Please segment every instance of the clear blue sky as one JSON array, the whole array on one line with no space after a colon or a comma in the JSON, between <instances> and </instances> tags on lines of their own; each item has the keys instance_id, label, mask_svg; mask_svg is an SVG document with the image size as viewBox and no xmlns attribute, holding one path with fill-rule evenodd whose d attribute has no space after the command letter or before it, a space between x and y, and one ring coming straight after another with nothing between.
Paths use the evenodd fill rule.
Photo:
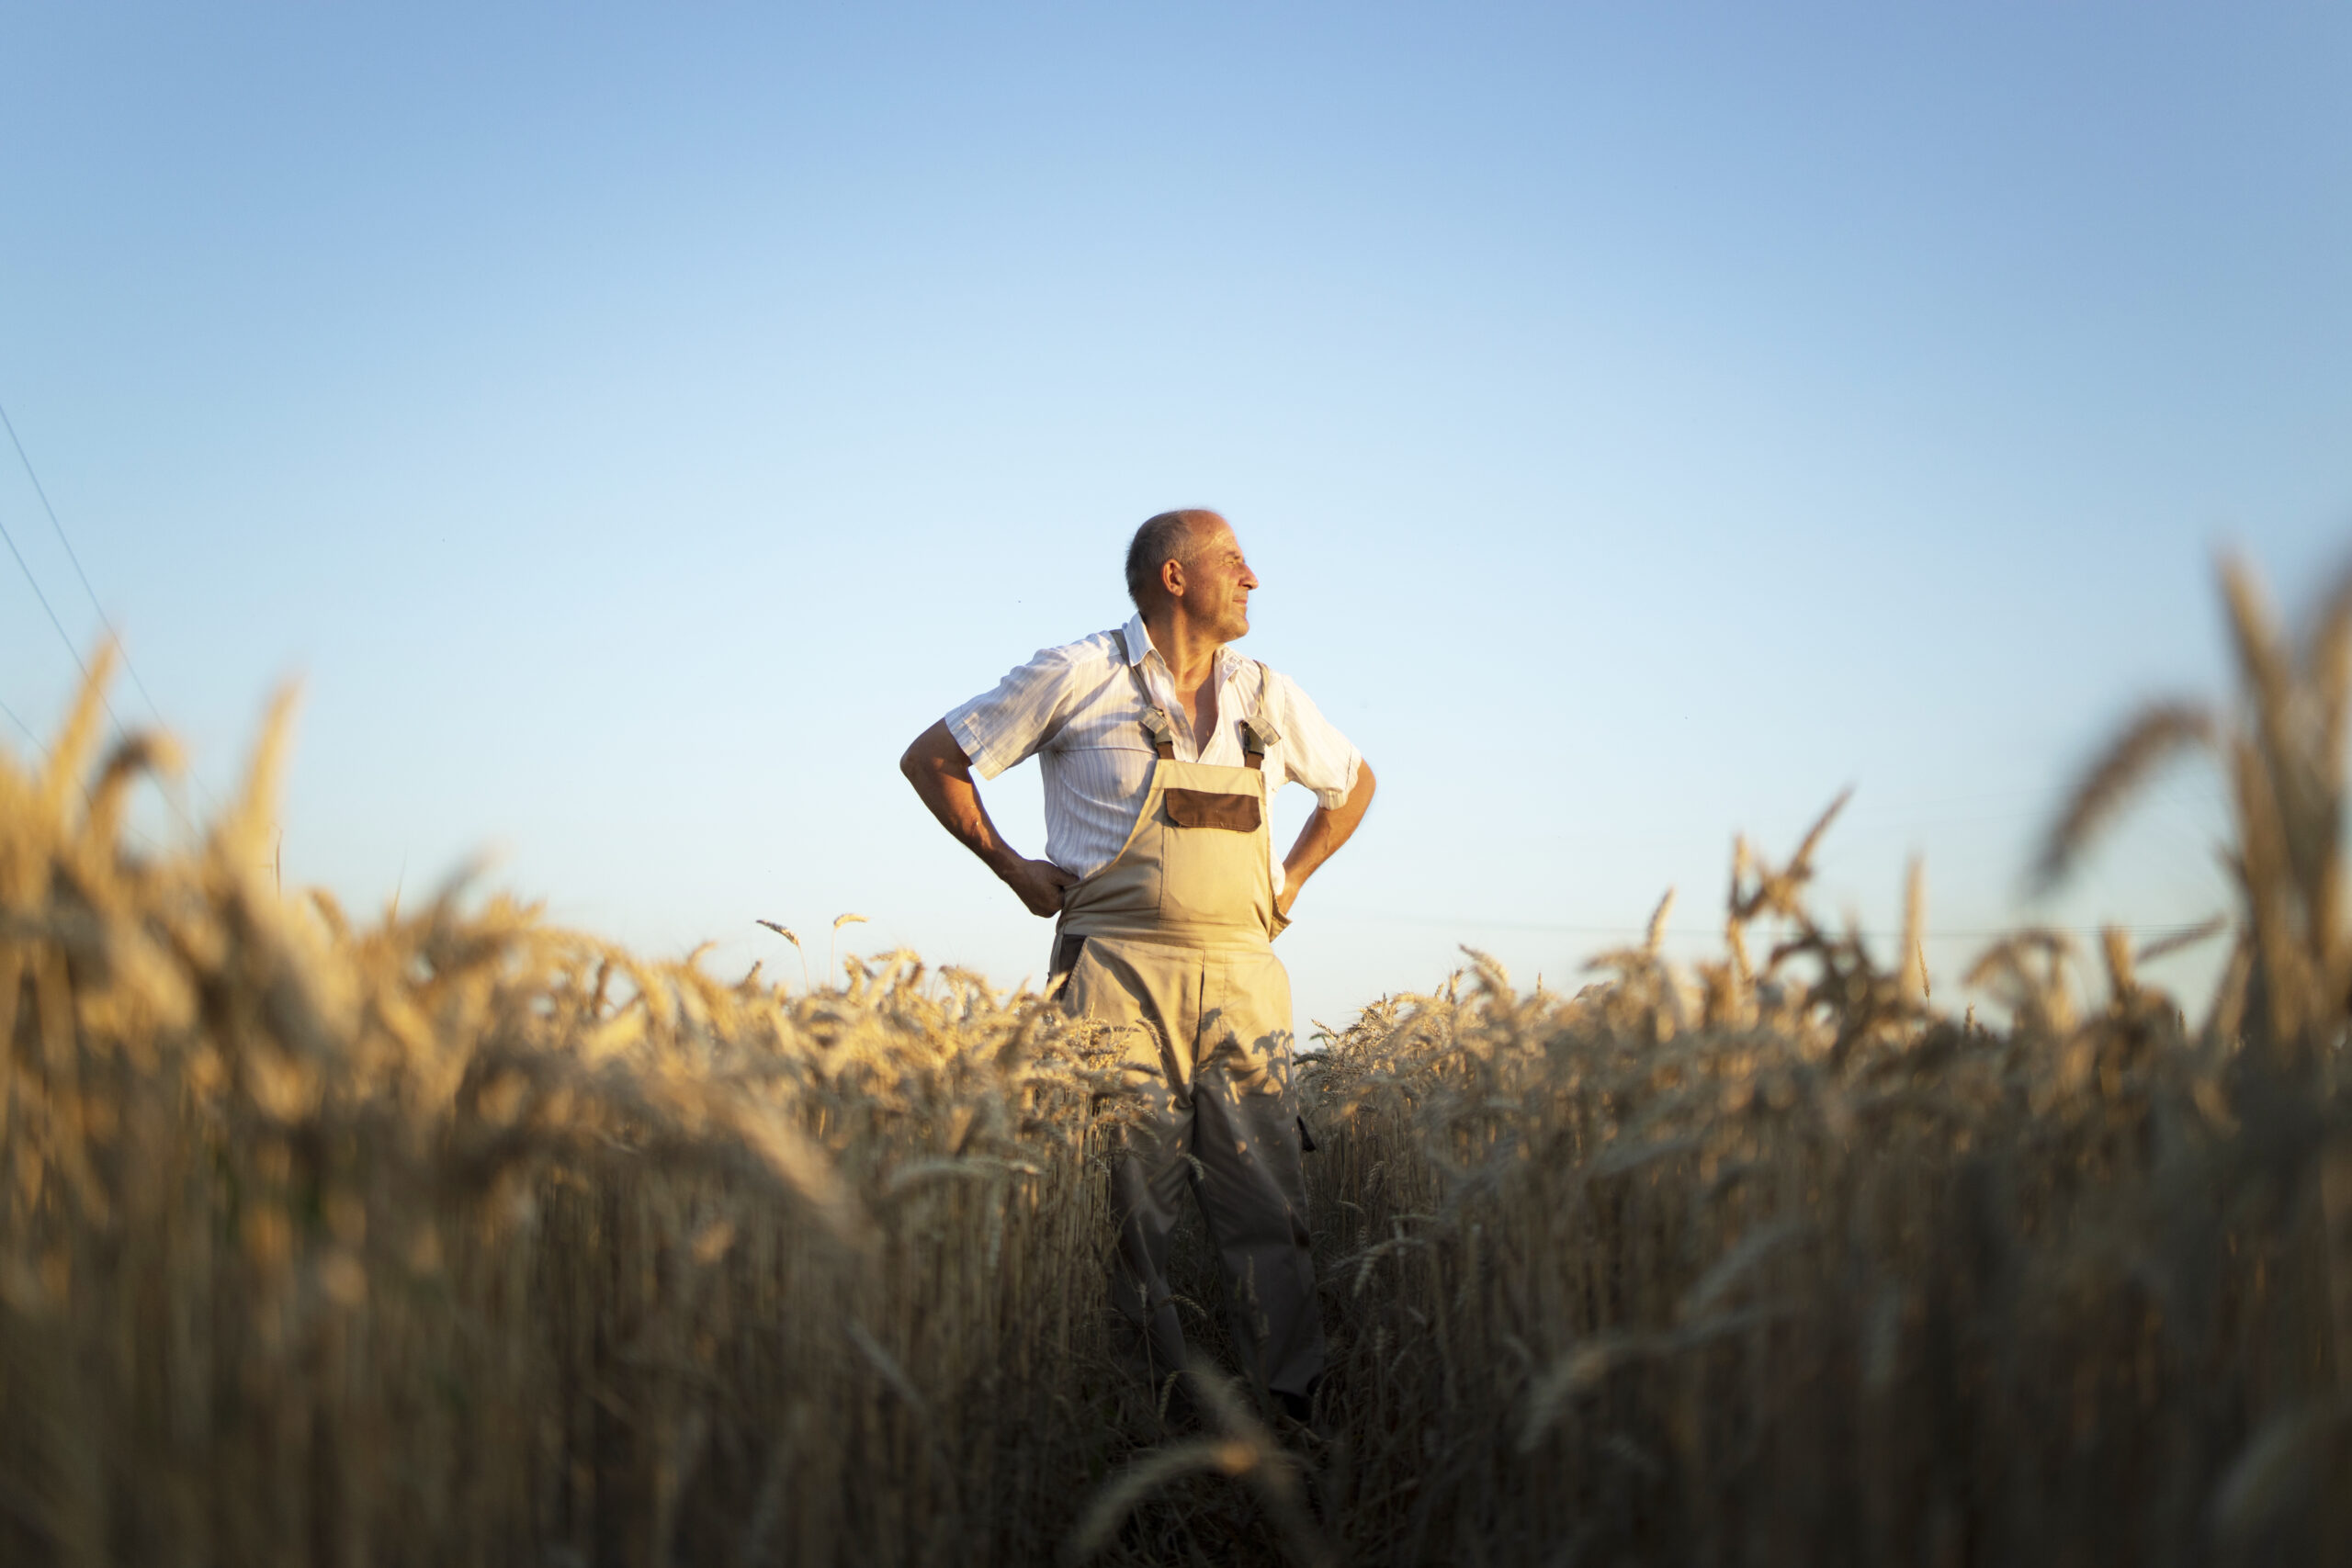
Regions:
<instances>
[{"instance_id":1,"label":"clear blue sky","mask_svg":"<svg viewBox=\"0 0 2352 1568\"><path fill-rule=\"evenodd\" d=\"M2237 541L2294 604L2352 540L2352 9L2061 3L1923 6L640 7L12 7L0 53L0 397L144 679L216 797L228 790L274 682L307 681L285 831L287 872L368 908L498 846L497 881L657 953L718 937L719 973L775 953L757 915L810 931L854 909L859 951L901 943L1013 980L1040 968L1046 933L926 818L893 768L906 739L1032 650L1124 619L1117 559L1137 520L1178 503L1225 510L1264 579L1247 649L1295 673L1379 767L1381 800L1284 937L1304 1020L1439 979L1468 942L1558 986L1679 885L1678 945L1706 942L1736 829L1780 852L1841 785L1860 792L1825 861L1826 905L1891 924L1905 858L1928 856L1936 979L1950 986L1982 930L2014 919L2179 921L2217 908L2211 781L2182 773L2058 901L2023 903L2018 871L2067 773L2137 697L2225 682L2210 578L2214 547ZM73 689L73 663L13 563L0 559L0 702L46 731ZM0 517L83 647L98 623L21 471L0 466ZM1040 846L1034 769L987 793L1017 842Z\"/></svg>"}]
</instances>

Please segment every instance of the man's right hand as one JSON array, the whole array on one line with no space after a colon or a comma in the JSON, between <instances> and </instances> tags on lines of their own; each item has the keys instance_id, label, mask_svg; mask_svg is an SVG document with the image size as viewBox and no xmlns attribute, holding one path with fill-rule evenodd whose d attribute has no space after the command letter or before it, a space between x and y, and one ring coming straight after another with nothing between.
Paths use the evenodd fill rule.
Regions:
<instances>
[{"instance_id":1,"label":"man's right hand","mask_svg":"<svg viewBox=\"0 0 2352 1568\"><path fill-rule=\"evenodd\" d=\"M999 874L1032 913L1042 918L1054 918L1061 912L1067 889L1080 880L1077 875L1047 861L1021 859Z\"/></svg>"}]
</instances>

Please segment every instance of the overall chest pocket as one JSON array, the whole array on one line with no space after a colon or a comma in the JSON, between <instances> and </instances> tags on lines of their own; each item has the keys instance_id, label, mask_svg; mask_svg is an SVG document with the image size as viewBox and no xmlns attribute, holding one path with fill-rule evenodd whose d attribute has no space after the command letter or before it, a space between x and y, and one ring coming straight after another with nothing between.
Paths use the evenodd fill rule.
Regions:
<instances>
[{"instance_id":1,"label":"overall chest pocket","mask_svg":"<svg viewBox=\"0 0 2352 1568\"><path fill-rule=\"evenodd\" d=\"M1164 870L1159 913L1162 920L1180 924L1264 928L1270 918L1271 885L1263 829L1263 801L1257 795L1170 788L1162 795Z\"/></svg>"},{"instance_id":2,"label":"overall chest pocket","mask_svg":"<svg viewBox=\"0 0 2352 1568\"><path fill-rule=\"evenodd\" d=\"M1170 823L1181 829L1211 829L1254 834L1262 821L1261 804L1256 795L1173 788L1165 791L1163 797Z\"/></svg>"}]
</instances>

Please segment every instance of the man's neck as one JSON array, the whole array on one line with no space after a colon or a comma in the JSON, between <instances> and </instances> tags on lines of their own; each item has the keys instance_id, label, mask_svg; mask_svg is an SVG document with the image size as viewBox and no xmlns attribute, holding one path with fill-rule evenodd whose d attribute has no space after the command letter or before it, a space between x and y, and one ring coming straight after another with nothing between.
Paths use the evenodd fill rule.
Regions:
<instances>
[{"instance_id":1,"label":"man's neck","mask_svg":"<svg viewBox=\"0 0 2352 1568\"><path fill-rule=\"evenodd\" d=\"M1166 609L1156 615L1144 615L1144 625L1152 646L1161 653L1180 691L1193 689L1207 680L1214 670L1223 643L1196 623Z\"/></svg>"}]
</instances>

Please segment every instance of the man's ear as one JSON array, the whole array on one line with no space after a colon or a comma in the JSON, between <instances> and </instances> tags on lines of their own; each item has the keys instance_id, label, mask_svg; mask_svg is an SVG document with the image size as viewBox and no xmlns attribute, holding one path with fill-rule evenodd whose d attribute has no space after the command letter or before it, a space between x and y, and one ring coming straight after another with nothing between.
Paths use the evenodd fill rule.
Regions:
<instances>
[{"instance_id":1,"label":"man's ear","mask_svg":"<svg viewBox=\"0 0 2352 1568\"><path fill-rule=\"evenodd\" d=\"M1184 573L1181 560L1171 558L1162 563L1160 577L1163 589L1170 599L1182 599L1184 584Z\"/></svg>"}]
</instances>

